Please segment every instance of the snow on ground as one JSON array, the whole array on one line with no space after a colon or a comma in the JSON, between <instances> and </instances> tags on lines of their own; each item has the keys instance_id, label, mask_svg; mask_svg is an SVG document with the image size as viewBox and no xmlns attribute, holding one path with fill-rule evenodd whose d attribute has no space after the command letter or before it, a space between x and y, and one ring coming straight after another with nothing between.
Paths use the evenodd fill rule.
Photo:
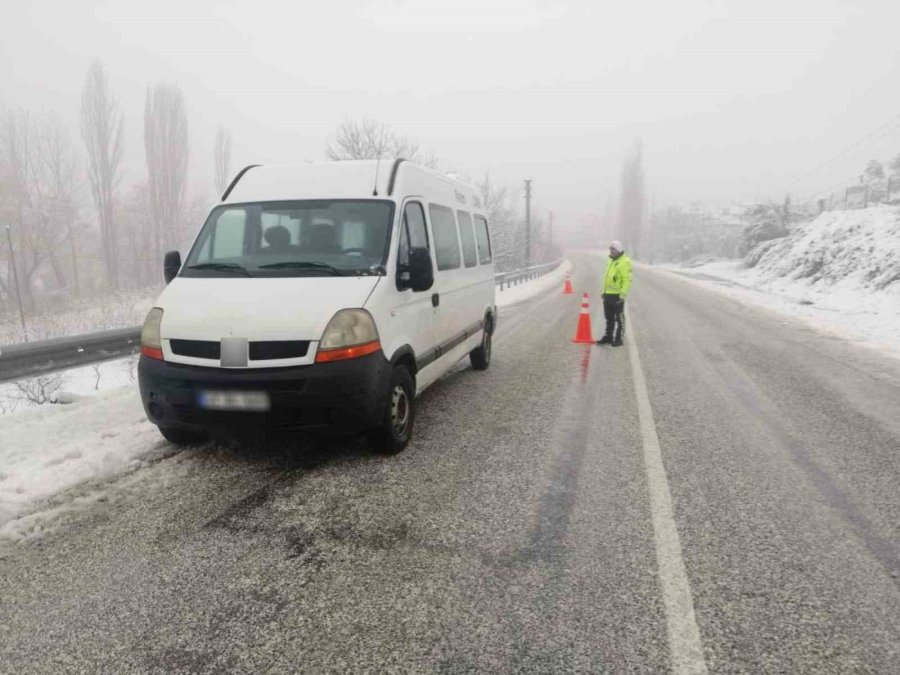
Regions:
<instances>
[{"instance_id":1,"label":"snow on ground","mask_svg":"<svg viewBox=\"0 0 900 675\"><path fill-rule=\"evenodd\" d=\"M498 287L496 294L496 305L502 307L517 304L553 289L557 289L562 292L566 274L572 270L573 264L568 260L564 260L557 269L534 280L509 288L504 288L501 292Z\"/></svg>"},{"instance_id":2,"label":"snow on ground","mask_svg":"<svg viewBox=\"0 0 900 675\"><path fill-rule=\"evenodd\" d=\"M900 207L882 206L865 210L830 212L799 228L787 237L764 244L758 264L751 269L741 260L711 262L686 269L673 266L665 268L702 283L711 284L738 299L799 317L819 329L855 342L870 345L900 358Z\"/></svg>"},{"instance_id":3,"label":"snow on ground","mask_svg":"<svg viewBox=\"0 0 900 675\"><path fill-rule=\"evenodd\" d=\"M79 398L69 405L45 405L17 414L0 417L0 539L15 539L40 535L42 519L17 519L33 510L40 503L63 491L90 480L96 481L134 470L159 457L171 453L171 446L163 441L155 427L146 420L136 386L128 386L101 392L95 396Z\"/></svg>"},{"instance_id":4,"label":"snow on ground","mask_svg":"<svg viewBox=\"0 0 900 675\"><path fill-rule=\"evenodd\" d=\"M39 392L37 388L39 381L45 385L45 393L49 395L51 401L71 402L103 392L127 386L136 386L137 376L137 354L131 357L73 369L51 375L25 379L18 383L0 383L0 430L4 416L20 413L53 403L39 404L33 400Z\"/></svg>"}]
</instances>

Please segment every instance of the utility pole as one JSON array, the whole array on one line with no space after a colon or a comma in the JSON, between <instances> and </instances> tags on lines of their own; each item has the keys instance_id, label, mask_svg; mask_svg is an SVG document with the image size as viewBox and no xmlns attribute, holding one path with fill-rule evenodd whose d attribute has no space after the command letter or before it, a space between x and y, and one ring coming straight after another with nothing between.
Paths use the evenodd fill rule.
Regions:
<instances>
[{"instance_id":1,"label":"utility pole","mask_svg":"<svg viewBox=\"0 0 900 675\"><path fill-rule=\"evenodd\" d=\"M531 257L530 243L531 225L531 187L532 179L525 179L525 186L526 211L525 228L525 266L529 268Z\"/></svg>"},{"instance_id":2,"label":"utility pole","mask_svg":"<svg viewBox=\"0 0 900 675\"><path fill-rule=\"evenodd\" d=\"M553 213L552 209L549 213L549 247L552 254L553 240Z\"/></svg>"},{"instance_id":3,"label":"utility pole","mask_svg":"<svg viewBox=\"0 0 900 675\"><path fill-rule=\"evenodd\" d=\"M6 230L15 285L17 302L18 306L23 333L24 341L28 343L28 335L21 298L19 278L16 265L10 227L7 224Z\"/></svg>"}]
</instances>

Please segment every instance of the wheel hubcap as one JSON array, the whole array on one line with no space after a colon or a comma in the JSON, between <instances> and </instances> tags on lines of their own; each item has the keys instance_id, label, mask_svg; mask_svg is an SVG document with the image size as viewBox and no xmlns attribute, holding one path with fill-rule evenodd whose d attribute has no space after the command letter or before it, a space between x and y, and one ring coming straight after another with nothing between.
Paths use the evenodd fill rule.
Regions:
<instances>
[{"instance_id":1,"label":"wheel hubcap","mask_svg":"<svg viewBox=\"0 0 900 675\"><path fill-rule=\"evenodd\" d=\"M408 424L409 416L409 399L405 390L402 386L398 385L393 389L391 404L391 417L394 430L398 435L402 435L405 431Z\"/></svg>"}]
</instances>

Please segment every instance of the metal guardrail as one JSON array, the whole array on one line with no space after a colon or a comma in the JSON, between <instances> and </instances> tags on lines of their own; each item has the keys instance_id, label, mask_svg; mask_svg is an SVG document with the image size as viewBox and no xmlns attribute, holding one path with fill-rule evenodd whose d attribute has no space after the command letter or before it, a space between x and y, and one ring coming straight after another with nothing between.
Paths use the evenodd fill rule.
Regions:
<instances>
[{"instance_id":1,"label":"metal guardrail","mask_svg":"<svg viewBox=\"0 0 900 675\"><path fill-rule=\"evenodd\" d=\"M495 285L499 285L499 290L502 291L505 283L507 288L513 285L517 285L537 278L557 269L563 260L560 259L555 261L495 275Z\"/></svg>"},{"instance_id":2,"label":"metal guardrail","mask_svg":"<svg viewBox=\"0 0 900 675\"><path fill-rule=\"evenodd\" d=\"M139 347L141 327L138 326L58 338L0 347L0 382L10 381L101 362L130 355Z\"/></svg>"},{"instance_id":3,"label":"metal guardrail","mask_svg":"<svg viewBox=\"0 0 900 675\"><path fill-rule=\"evenodd\" d=\"M141 326L130 327L0 347L0 382L12 381L101 362L131 355L139 348ZM561 260L494 275L496 285L502 290L542 276L556 269L561 264Z\"/></svg>"}]
</instances>

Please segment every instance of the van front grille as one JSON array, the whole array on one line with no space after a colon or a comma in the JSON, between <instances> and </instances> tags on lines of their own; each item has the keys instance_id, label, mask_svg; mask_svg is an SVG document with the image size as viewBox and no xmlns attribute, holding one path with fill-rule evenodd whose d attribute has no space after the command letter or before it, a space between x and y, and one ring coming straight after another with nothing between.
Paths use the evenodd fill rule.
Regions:
<instances>
[{"instance_id":1,"label":"van front grille","mask_svg":"<svg viewBox=\"0 0 900 675\"><path fill-rule=\"evenodd\" d=\"M184 340L180 339L170 339L170 347L173 353L182 356L216 360L220 359L220 342L214 341Z\"/></svg>"},{"instance_id":2,"label":"van front grille","mask_svg":"<svg viewBox=\"0 0 900 675\"><path fill-rule=\"evenodd\" d=\"M258 341L249 343L249 359L253 361L301 358L307 355L309 345L309 341Z\"/></svg>"},{"instance_id":3,"label":"van front grille","mask_svg":"<svg viewBox=\"0 0 900 675\"><path fill-rule=\"evenodd\" d=\"M301 358L307 356L310 341L256 341L249 343L249 359L253 361ZM187 357L215 360L221 359L221 343L217 341L210 341L170 339L170 348L174 354Z\"/></svg>"}]
</instances>

